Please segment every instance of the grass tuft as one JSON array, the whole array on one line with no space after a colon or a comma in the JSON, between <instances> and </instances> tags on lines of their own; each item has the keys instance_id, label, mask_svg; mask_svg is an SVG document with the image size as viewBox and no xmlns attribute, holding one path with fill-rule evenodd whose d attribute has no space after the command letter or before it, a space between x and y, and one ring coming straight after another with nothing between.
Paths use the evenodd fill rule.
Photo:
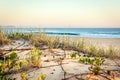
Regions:
<instances>
[{"instance_id":1,"label":"grass tuft","mask_svg":"<svg viewBox=\"0 0 120 80\"><path fill-rule=\"evenodd\" d=\"M12 43L11 42L8 38L6 34L5 36L5 34L1 29L0 31L0 45L4 45Z\"/></svg>"}]
</instances>

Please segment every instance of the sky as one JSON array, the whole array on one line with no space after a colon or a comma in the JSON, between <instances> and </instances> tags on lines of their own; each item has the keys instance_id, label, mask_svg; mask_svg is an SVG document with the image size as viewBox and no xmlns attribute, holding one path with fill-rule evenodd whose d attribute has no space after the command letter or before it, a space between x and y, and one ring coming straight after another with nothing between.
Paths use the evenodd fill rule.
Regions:
<instances>
[{"instance_id":1,"label":"sky","mask_svg":"<svg viewBox=\"0 0 120 80\"><path fill-rule=\"evenodd\" d=\"M18 26L31 26L48 27L111 27L120 27L120 0L0 0L0 25L5 26L9 25Z\"/></svg>"}]
</instances>

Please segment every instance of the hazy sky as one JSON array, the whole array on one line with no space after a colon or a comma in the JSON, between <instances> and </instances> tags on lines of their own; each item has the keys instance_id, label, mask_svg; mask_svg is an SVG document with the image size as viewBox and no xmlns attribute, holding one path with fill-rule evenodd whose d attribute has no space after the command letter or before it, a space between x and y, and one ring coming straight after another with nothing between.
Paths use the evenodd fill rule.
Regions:
<instances>
[{"instance_id":1,"label":"hazy sky","mask_svg":"<svg viewBox=\"0 0 120 80\"><path fill-rule=\"evenodd\" d=\"M89 27L120 27L120 0L0 0L0 25L6 25L25 26L33 26L50 27Z\"/></svg>"}]
</instances>

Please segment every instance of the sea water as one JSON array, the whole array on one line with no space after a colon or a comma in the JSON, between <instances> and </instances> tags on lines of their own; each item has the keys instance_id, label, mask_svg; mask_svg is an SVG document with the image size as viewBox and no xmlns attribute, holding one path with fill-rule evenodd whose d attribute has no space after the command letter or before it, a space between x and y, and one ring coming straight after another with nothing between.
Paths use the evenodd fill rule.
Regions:
<instances>
[{"instance_id":1,"label":"sea water","mask_svg":"<svg viewBox=\"0 0 120 80\"><path fill-rule=\"evenodd\" d=\"M65 36L80 37L87 37L102 38L120 38L120 28L34 28L28 27L30 28L26 27L28 28L17 28L11 27L13 28L9 27L2 27L2 29L6 32L16 32L31 33L35 33L44 32L49 35L52 36Z\"/></svg>"}]
</instances>

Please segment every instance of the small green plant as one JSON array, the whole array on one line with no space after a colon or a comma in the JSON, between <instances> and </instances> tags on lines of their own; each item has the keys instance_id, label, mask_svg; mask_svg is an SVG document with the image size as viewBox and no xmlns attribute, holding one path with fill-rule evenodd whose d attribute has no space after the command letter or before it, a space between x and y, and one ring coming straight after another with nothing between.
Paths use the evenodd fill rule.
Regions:
<instances>
[{"instance_id":1,"label":"small green plant","mask_svg":"<svg viewBox=\"0 0 120 80\"><path fill-rule=\"evenodd\" d=\"M7 65L2 61L0 61L0 80L7 80L9 76L7 73L8 71Z\"/></svg>"},{"instance_id":2,"label":"small green plant","mask_svg":"<svg viewBox=\"0 0 120 80\"><path fill-rule=\"evenodd\" d=\"M88 57L86 58L80 58L78 62L86 64L93 64L94 60L95 59L91 59Z\"/></svg>"},{"instance_id":3,"label":"small green plant","mask_svg":"<svg viewBox=\"0 0 120 80\"><path fill-rule=\"evenodd\" d=\"M91 60L88 56L88 58L81 58L80 57L79 62L89 64L92 66L88 68L90 69L89 70L93 72L95 75L99 74L101 70L101 66L104 62L105 61L104 58L100 58L100 57L92 59Z\"/></svg>"},{"instance_id":4,"label":"small green plant","mask_svg":"<svg viewBox=\"0 0 120 80\"><path fill-rule=\"evenodd\" d=\"M6 65L10 68L8 69L12 69L17 63L18 54L16 52L12 52L9 56L9 59L7 61L8 64Z\"/></svg>"},{"instance_id":5,"label":"small green plant","mask_svg":"<svg viewBox=\"0 0 120 80\"><path fill-rule=\"evenodd\" d=\"M16 63L17 57L17 53L16 52L12 52L9 56L7 60L5 56L4 59L4 61L0 61L0 76L1 80L7 80L9 76L8 72L9 74L9 72L15 70L13 68L16 66L17 62Z\"/></svg>"},{"instance_id":6,"label":"small green plant","mask_svg":"<svg viewBox=\"0 0 120 80\"><path fill-rule=\"evenodd\" d=\"M71 58L76 58L76 54L74 53L75 54L71 54Z\"/></svg>"},{"instance_id":7,"label":"small green plant","mask_svg":"<svg viewBox=\"0 0 120 80\"><path fill-rule=\"evenodd\" d=\"M28 70L28 66L31 66L31 64L29 64L27 60L23 60L20 64L19 66L21 66L21 69L24 70Z\"/></svg>"},{"instance_id":8,"label":"small green plant","mask_svg":"<svg viewBox=\"0 0 120 80\"><path fill-rule=\"evenodd\" d=\"M11 64L12 66L12 61L9 59L8 58L7 63L8 67L11 68L12 67Z\"/></svg>"},{"instance_id":9,"label":"small green plant","mask_svg":"<svg viewBox=\"0 0 120 80\"><path fill-rule=\"evenodd\" d=\"M100 73L101 69L101 66L104 62L105 61L104 58L102 58L98 57L100 58L96 58L95 57L94 62L89 69L91 71L96 75Z\"/></svg>"},{"instance_id":10,"label":"small green plant","mask_svg":"<svg viewBox=\"0 0 120 80\"><path fill-rule=\"evenodd\" d=\"M33 50L31 52L32 56L31 57L31 61L33 66L40 67L41 65L41 58L40 60L42 53L39 49L35 48L33 48Z\"/></svg>"},{"instance_id":11,"label":"small green plant","mask_svg":"<svg viewBox=\"0 0 120 80\"><path fill-rule=\"evenodd\" d=\"M89 70L93 72L94 75L98 75L99 74L101 70L101 66L92 66L94 67L90 67Z\"/></svg>"},{"instance_id":12,"label":"small green plant","mask_svg":"<svg viewBox=\"0 0 120 80\"><path fill-rule=\"evenodd\" d=\"M40 58L42 54L42 53L39 49L35 48L31 51L31 53L32 55L30 59L28 58L25 59L20 61L17 61L18 59L17 60L18 56L16 52L12 52L7 59L6 56L3 61L1 59L0 62L0 80L9 80L10 79L9 75L11 75L8 73L15 72L19 72L21 70L26 70L30 67L28 66L31 65L31 61L34 66L38 66L41 65L41 61ZM26 74L24 73L22 73L21 76L22 80L28 80L28 78ZM41 75L41 79L44 80L45 80L46 76L45 75ZM34 55L35 58L33 58Z\"/></svg>"},{"instance_id":13,"label":"small green plant","mask_svg":"<svg viewBox=\"0 0 120 80\"><path fill-rule=\"evenodd\" d=\"M77 53L74 53L70 55L72 59L73 58L76 58L77 56L80 57L81 55Z\"/></svg>"},{"instance_id":14,"label":"small green plant","mask_svg":"<svg viewBox=\"0 0 120 80\"><path fill-rule=\"evenodd\" d=\"M21 68L23 63L21 62L23 61L19 61L17 64L18 68L19 66L21 70Z\"/></svg>"},{"instance_id":15,"label":"small green plant","mask_svg":"<svg viewBox=\"0 0 120 80\"><path fill-rule=\"evenodd\" d=\"M8 34L8 38L17 40L22 39L26 39L27 41L30 37L31 39L31 34L27 34L20 32L12 32Z\"/></svg>"},{"instance_id":16,"label":"small green plant","mask_svg":"<svg viewBox=\"0 0 120 80\"><path fill-rule=\"evenodd\" d=\"M17 54L16 52L12 52L9 57L9 59L14 60L16 59L18 55Z\"/></svg>"}]
</instances>

